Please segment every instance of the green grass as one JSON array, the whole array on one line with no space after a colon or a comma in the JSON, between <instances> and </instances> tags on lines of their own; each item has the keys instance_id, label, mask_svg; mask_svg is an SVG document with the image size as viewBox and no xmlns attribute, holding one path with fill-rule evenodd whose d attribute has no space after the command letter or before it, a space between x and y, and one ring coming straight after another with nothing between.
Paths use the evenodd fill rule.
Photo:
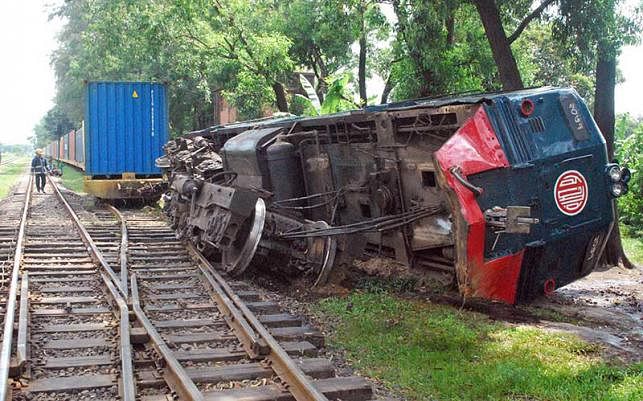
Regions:
<instances>
[{"instance_id":1,"label":"green grass","mask_svg":"<svg viewBox=\"0 0 643 401\"><path fill-rule=\"evenodd\" d=\"M346 350L349 360L363 373L378 379L388 387L398 390L409 400L579 400L643 400L643 364L623 366L606 362L601 359L599 346L585 342L572 335L548 333L539 329L494 322L482 315L424 302L404 300L385 293L354 293L346 298L330 298L319 302L317 311L324 320L333 322L335 329L330 338L331 344Z\"/></svg>"},{"instance_id":2,"label":"green grass","mask_svg":"<svg viewBox=\"0 0 643 401\"><path fill-rule=\"evenodd\" d=\"M634 263L640 266L643 265L643 238L642 240L643 233L640 231L636 231L625 226L621 225L622 241L623 247L628 258Z\"/></svg>"},{"instance_id":3,"label":"green grass","mask_svg":"<svg viewBox=\"0 0 643 401\"><path fill-rule=\"evenodd\" d=\"M17 182L18 178L25 172L30 158L22 156L17 159L15 163L0 166L0 199L5 198L8 194L13 185ZM13 158L15 156L8 154L3 154L3 160L7 161Z\"/></svg>"},{"instance_id":4,"label":"green grass","mask_svg":"<svg viewBox=\"0 0 643 401\"><path fill-rule=\"evenodd\" d=\"M83 178L84 172L76 168L69 165L64 164L63 169L62 184L67 188L75 192L80 193L84 192L83 182Z\"/></svg>"}]
</instances>

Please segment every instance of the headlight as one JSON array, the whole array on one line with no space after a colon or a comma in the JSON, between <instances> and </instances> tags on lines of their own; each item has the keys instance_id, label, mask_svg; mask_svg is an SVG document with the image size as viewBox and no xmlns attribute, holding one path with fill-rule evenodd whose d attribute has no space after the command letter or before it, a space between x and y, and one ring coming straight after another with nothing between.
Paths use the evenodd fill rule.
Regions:
<instances>
[{"instance_id":1,"label":"headlight","mask_svg":"<svg viewBox=\"0 0 643 401\"><path fill-rule=\"evenodd\" d=\"M619 197L627 193L628 189L627 185L625 183L618 181L620 182L616 182L611 185L610 190L611 194L615 197Z\"/></svg>"},{"instance_id":2,"label":"headlight","mask_svg":"<svg viewBox=\"0 0 643 401\"><path fill-rule=\"evenodd\" d=\"M618 165L613 165L615 166L611 166L608 170L608 174L611 180L616 183L617 182L621 180L621 170Z\"/></svg>"},{"instance_id":3,"label":"headlight","mask_svg":"<svg viewBox=\"0 0 643 401\"><path fill-rule=\"evenodd\" d=\"M629 182L631 178L631 174L630 170L626 167L623 167L621 170L620 175L621 173L621 179L624 183L628 183Z\"/></svg>"}]
</instances>

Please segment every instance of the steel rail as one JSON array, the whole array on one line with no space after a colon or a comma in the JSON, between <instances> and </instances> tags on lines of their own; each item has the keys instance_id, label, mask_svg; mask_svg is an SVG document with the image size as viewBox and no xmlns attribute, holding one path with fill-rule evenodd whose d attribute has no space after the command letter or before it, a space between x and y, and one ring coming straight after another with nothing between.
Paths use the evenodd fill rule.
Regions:
<instances>
[{"instance_id":1,"label":"steel rail","mask_svg":"<svg viewBox=\"0 0 643 401\"><path fill-rule=\"evenodd\" d=\"M48 179L58 198L64 206L80 233L81 237L94 261L98 263L108 273L109 277L102 273L101 275L113 298L116 302L120 313L120 346L122 387L122 397L124 401L135 401L136 396L132 359L129 324L129 312L126 300L127 294L120 286L120 281L104 258L101 251L97 248L93 240L85 228L76 214L60 191L56 183L52 179Z\"/></svg>"},{"instance_id":2,"label":"steel rail","mask_svg":"<svg viewBox=\"0 0 643 401\"><path fill-rule=\"evenodd\" d=\"M230 299L216 281L200 266L199 267L201 272L210 285L211 290L210 295L215 301L219 310L228 324L230 325L241 342L244 349L251 358L258 358L265 354L267 350L267 344L259 338L257 334L243 315L243 313L235 306L234 301Z\"/></svg>"},{"instance_id":3,"label":"steel rail","mask_svg":"<svg viewBox=\"0 0 643 401\"><path fill-rule=\"evenodd\" d=\"M169 369L174 376L168 380L177 392L182 395L182 399L197 400L202 400L203 396L182 366L174 356L172 352L149 320L140 306L140 299L138 291L138 286L135 274L131 277L132 307L137 318L149 335L155 349L164 359ZM119 220L121 224L121 239L120 254L121 276L124 288L127 288L128 275L127 270L128 258L127 254L129 238L126 220L120 211L111 205L107 205L107 209L111 211Z\"/></svg>"},{"instance_id":4,"label":"steel rail","mask_svg":"<svg viewBox=\"0 0 643 401\"><path fill-rule=\"evenodd\" d=\"M92 258L96 262L104 269L115 285L123 298L127 299L128 295L122 286L119 278L107 262L102 254L95 244L92 238L85 228L76 214L64 197L60 191L57 185L50 177L48 180L54 189L56 194L70 215L81 235L82 240L88 249Z\"/></svg>"},{"instance_id":5,"label":"steel rail","mask_svg":"<svg viewBox=\"0 0 643 401\"><path fill-rule=\"evenodd\" d=\"M275 372L287 385L294 398L298 401L328 401L328 398L315 387L312 382L268 331L255 315L231 288L221 275L216 272L214 268L206 258L195 248L193 244L188 243L187 248L194 257L200 262L199 266L206 277L211 276L224 291L224 295L227 295L241 311L244 317L252 326L261 339L266 343L270 351L266 358Z\"/></svg>"},{"instance_id":6,"label":"steel rail","mask_svg":"<svg viewBox=\"0 0 643 401\"><path fill-rule=\"evenodd\" d=\"M128 294L128 271L127 267L128 263L127 257L128 245L129 240L128 237L128 232L126 222L123 216L118 209L111 205L106 205L107 209L111 211L119 220L121 224L121 233L120 256L120 271L121 281L122 287L125 293Z\"/></svg>"},{"instance_id":7,"label":"steel rail","mask_svg":"<svg viewBox=\"0 0 643 401\"><path fill-rule=\"evenodd\" d=\"M13 158L2 162L0 162L0 166L11 165L11 164L15 164L16 161L19 161L19 158Z\"/></svg>"},{"instance_id":8,"label":"steel rail","mask_svg":"<svg viewBox=\"0 0 643 401\"><path fill-rule=\"evenodd\" d=\"M172 375L166 378L178 395L181 400L200 401L204 400L204 396L189 377L187 373L179 362L174 356L172 352L141 308L136 274L131 274L131 295L132 307L137 318L147 332L154 347L164 360L167 365L168 369Z\"/></svg>"},{"instance_id":9,"label":"steel rail","mask_svg":"<svg viewBox=\"0 0 643 401\"><path fill-rule=\"evenodd\" d=\"M108 288L112 296L116 302L120 313L120 343L122 390L122 396L123 401L135 401L136 395L132 358L132 348L130 340L130 334L129 311L127 303L120 295L111 280L102 272L101 277Z\"/></svg>"},{"instance_id":10,"label":"steel rail","mask_svg":"<svg viewBox=\"0 0 643 401\"><path fill-rule=\"evenodd\" d=\"M29 311L28 306L28 300L29 296L28 287L28 280L29 282L28 272L23 272L21 276L21 289L20 296L19 317L17 341L16 347L17 361L18 367L21 371L27 360L27 343L28 315Z\"/></svg>"},{"instance_id":11,"label":"steel rail","mask_svg":"<svg viewBox=\"0 0 643 401\"><path fill-rule=\"evenodd\" d=\"M23 250L26 225L29 207L31 198L33 182L33 176L30 174L25 199L14 254L14 260L9 292L6 303L2 345L0 353L0 401L6 400L9 393L8 382L8 378L11 360L12 342L15 315L16 301L19 273Z\"/></svg>"}]
</instances>

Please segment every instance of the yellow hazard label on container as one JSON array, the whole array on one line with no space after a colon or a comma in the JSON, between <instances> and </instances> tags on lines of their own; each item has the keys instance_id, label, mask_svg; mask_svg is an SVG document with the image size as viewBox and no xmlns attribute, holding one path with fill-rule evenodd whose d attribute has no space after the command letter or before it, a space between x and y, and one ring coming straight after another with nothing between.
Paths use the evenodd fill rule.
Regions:
<instances>
[{"instance_id":1,"label":"yellow hazard label on container","mask_svg":"<svg viewBox=\"0 0 643 401\"><path fill-rule=\"evenodd\" d=\"M132 94L133 99L134 98L138 98L139 96L136 90L134 90Z\"/></svg>"}]
</instances>

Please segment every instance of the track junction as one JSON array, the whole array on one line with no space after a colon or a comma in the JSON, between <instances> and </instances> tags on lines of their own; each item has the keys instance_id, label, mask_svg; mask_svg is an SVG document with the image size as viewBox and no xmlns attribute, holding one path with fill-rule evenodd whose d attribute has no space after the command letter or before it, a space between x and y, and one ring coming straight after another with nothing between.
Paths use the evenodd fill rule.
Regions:
<instances>
[{"instance_id":1,"label":"track junction","mask_svg":"<svg viewBox=\"0 0 643 401\"><path fill-rule=\"evenodd\" d=\"M26 175L0 209L1 311L5 318L0 359L0 400L175 400L316 400L369 400L375 398L370 383L360 376L337 377L331 360L318 357L319 348L324 346L324 338L320 332L304 323L302 319L282 311L279 305L266 299L263 293L242 282L229 282L193 247L176 240L174 233L162 218L139 210L120 211L110 206L95 210L86 209L78 198L65 196L54 180L50 180L45 194L32 193L32 178Z\"/></svg>"}]
</instances>

